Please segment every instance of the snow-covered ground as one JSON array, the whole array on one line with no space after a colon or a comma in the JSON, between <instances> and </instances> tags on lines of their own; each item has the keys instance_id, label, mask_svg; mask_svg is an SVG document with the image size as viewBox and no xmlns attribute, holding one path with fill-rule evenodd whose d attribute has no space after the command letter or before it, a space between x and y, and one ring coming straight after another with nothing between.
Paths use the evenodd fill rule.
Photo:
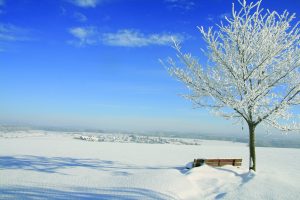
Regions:
<instances>
[{"instance_id":1,"label":"snow-covered ground","mask_svg":"<svg viewBox=\"0 0 300 200\"><path fill-rule=\"evenodd\" d=\"M300 149L257 148L258 173L249 173L247 169L248 165L248 149L246 144L221 141L198 141L197 145L186 145L178 142L161 144L133 143L137 141L117 142L91 142L83 140L74 139L74 135L69 134L49 134L45 132L18 132L0 134L0 199L121 199L125 200L138 199L251 199L282 199L295 200L300 198ZM190 170L184 169L184 165L195 158L243 158L243 164L241 168L229 166L218 168L204 166Z\"/></svg>"}]
</instances>

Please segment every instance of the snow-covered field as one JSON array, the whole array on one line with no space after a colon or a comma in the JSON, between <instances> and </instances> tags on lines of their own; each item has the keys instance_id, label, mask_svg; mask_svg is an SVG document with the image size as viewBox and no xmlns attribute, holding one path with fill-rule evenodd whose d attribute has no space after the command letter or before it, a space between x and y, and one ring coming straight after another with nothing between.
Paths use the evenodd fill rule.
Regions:
<instances>
[{"instance_id":1,"label":"snow-covered field","mask_svg":"<svg viewBox=\"0 0 300 200\"><path fill-rule=\"evenodd\" d=\"M104 139L100 142L96 142L74 139L74 135L69 134L49 134L45 132L18 132L14 133L0 133L0 199L121 199L125 200L136 199L249 199L282 199L293 200L300 199L300 149L257 148L258 173L249 173L247 169L248 165L248 149L246 144L221 141L197 141L197 145L188 145L177 141L169 142L161 142L162 144L146 144L155 142L136 142L136 137L126 143L115 140L108 142ZM218 168L214 168L207 166L186 170L183 166L195 158L243 158L243 164L241 168L229 166Z\"/></svg>"}]
</instances>

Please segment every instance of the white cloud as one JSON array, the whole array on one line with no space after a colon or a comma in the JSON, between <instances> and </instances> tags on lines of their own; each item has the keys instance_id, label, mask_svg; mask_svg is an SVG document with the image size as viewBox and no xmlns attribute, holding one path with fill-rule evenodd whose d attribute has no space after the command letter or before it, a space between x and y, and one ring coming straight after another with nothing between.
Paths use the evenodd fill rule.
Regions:
<instances>
[{"instance_id":1,"label":"white cloud","mask_svg":"<svg viewBox=\"0 0 300 200\"><path fill-rule=\"evenodd\" d=\"M119 30L118 32L114 33L104 33L102 36L102 40L104 44L112 46L136 47L139 47L153 45L169 45L172 41L172 37L176 40L183 40L183 36L182 36L178 34L169 34L165 33L159 34L151 34L147 35L140 32L136 30L125 29L123 30Z\"/></svg>"},{"instance_id":2,"label":"white cloud","mask_svg":"<svg viewBox=\"0 0 300 200\"><path fill-rule=\"evenodd\" d=\"M231 14L227 12L226 13L222 13L222 14L216 16L210 15L209 14L206 18L206 20L213 22L219 20L223 20L226 18L224 17L230 18L231 16Z\"/></svg>"},{"instance_id":3,"label":"white cloud","mask_svg":"<svg viewBox=\"0 0 300 200\"><path fill-rule=\"evenodd\" d=\"M165 1L171 9L172 8L176 8L184 10L189 10L195 7L196 5L196 3L192 0L165 0Z\"/></svg>"},{"instance_id":4,"label":"white cloud","mask_svg":"<svg viewBox=\"0 0 300 200\"><path fill-rule=\"evenodd\" d=\"M221 14L217 17L221 19L225 19L227 16L227 18L231 16L232 15L228 12Z\"/></svg>"},{"instance_id":5,"label":"white cloud","mask_svg":"<svg viewBox=\"0 0 300 200\"><path fill-rule=\"evenodd\" d=\"M4 6L5 2L4 0L0 0L0 7L3 6ZM2 11L0 8L0 15L5 13L3 9Z\"/></svg>"},{"instance_id":6,"label":"white cloud","mask_svg":"<svg viewBox=\"0 0 300 200\"><path fill-rule=\"evenodd\" d=\"M76 27L68 30L75 38L75 40L68 41L68 43L77 46L82 46L102 44L110 46L133 47L140 47L154 45L170 45L172 41L172 38L178 41L182 41L186 38L180 34L170 34L166 33L154 34L145 34L137 30L125 29L112 33L102 33L95 27Z\"/></svg>"},{"instance_id":7,"label":"white cloud","mask_svg":"<svg viewBox=\"0 0 300 200\"><path fill-rule=\"evenodd\" d=\"M77 27L69 29L69 32L77 39L69 41L67 42L69 43L76 46L80 46L93 45L98 43L97 34L98 34L95 27Z\"/></svg>"},{"instance_id":8,"label":"white cloud","mask_svg":"<svg viewBox=\"0 0 300 200\"><path fill-rule=\"evenodd\" d=\"M214 17L213 15L209 15L206 17L206 21L207 20L211 22L213 22L215 18Z\"/></svg>"},{"instance_id":9,"label":"white cloud","mask_svg":"<svg viewBox=\"0 0 300 200\"><path fill-rule=\"evenodd\" d=\"M96 7L99 3L103 2L103 0L67 0L71 3L77 6L87 8L92 7L92 8Z\"/></svg>"},{"instance_id":10,"label":"white cloud","mask_svg":"<svg viewBox=\"0 0 300 200\"><path fill-rule=\"evenodd\" d=\"M66 15L67 11L64 7L60 7L59 10L60 8L60 14L62 15Z\"/></svg>"},{"instance_id":11,"label":"white cloud","mask_svg":"<svg viewBox=\"0 0 300 200\"><path fill-rule=\"evenodd\" d=\"M0 41L22 41L29 40L28 36L28 30L23 29L18 27L11 24L6 24L0 23Z\"/></svg>"},{"instance_id":12,"label":"white cloud","mask_svg":"<svg viewBox=\"0 0 300 200\"><path fill-rule=\"evenodd\" d=\"M86 22L88 19L85 15L79 12L75 12L73 16L77 21L82 22Z\"/></svg>"}]
</instances>

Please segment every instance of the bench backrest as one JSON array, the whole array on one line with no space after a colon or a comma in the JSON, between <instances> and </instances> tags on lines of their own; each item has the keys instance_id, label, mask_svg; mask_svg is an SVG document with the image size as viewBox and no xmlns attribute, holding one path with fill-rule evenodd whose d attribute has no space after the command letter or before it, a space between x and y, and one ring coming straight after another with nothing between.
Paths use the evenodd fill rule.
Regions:
<instances>
[{"instance_id":1,"label":"bench backrest","mask_svg":"<svg viewBox=\"0 0 300 200\"><path fill-rule=\"evenodd\" d=\"M193 167L197 167L203 165L204 163L211 166L222 166L226 165L241 166L242 162L242 159L194 159L193 166Z\"/></svg>"}]
</instances>

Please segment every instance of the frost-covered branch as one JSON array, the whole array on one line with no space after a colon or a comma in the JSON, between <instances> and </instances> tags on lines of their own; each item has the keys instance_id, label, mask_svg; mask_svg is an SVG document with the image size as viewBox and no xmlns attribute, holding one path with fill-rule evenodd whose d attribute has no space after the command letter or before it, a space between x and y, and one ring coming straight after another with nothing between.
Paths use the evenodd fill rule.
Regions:
<instances>
[{"instance_id":1,"label":"frost-covered branch","mask_svg":"<svg viewBox=\"0 0 300 200\"><path fill-rule=\"evenodd\" d=\"M178 60L169 59L169 72L179 80L186 84L190 91L189 95L184 96L191 100L196 106L207 107L222 116L229 118L236 118L237 116L256 126L261 123L283 130L290 130L299 128L299 117L291 112L292 108L300 105L300 33L299 22L294 22L295 14L291 14L286 11L280 14L275 11L264 10L260 8L261 1L254 3L247 4L245 0L239 2L241 9L237 12L233 3L232 10L232 17L218 25L218 30L199 28L204 40L207 45L206 55L208 56L208 64L204 67L199 63L197 59L190 54L183 53L179 44L175 42L174 47L177 52ZM282 119L287 119L290 123L286 125L280 125Z\"/></svg>"}]
</instances>

